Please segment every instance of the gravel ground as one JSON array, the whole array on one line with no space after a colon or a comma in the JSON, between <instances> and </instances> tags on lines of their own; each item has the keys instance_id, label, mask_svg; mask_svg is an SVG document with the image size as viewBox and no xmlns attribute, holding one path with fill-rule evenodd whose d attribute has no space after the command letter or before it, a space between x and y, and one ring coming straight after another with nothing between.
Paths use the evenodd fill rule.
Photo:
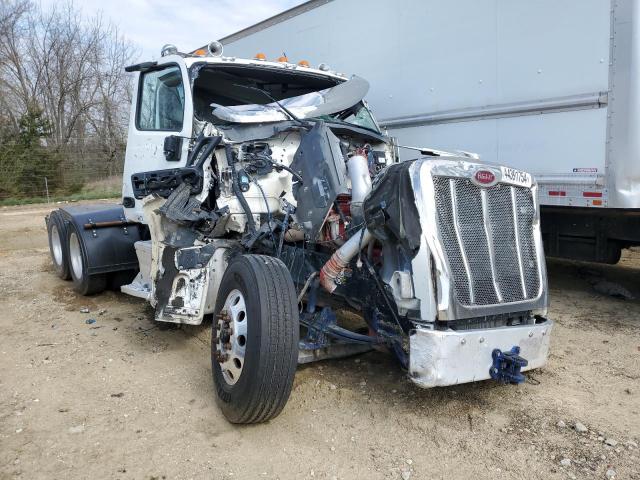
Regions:
<instances>
[{"instance_id":1,"label":"gravel ground","mask_svg":"<svg viewBox=\"0 0 640 480\"><path fill-rule=\"evenodd\" d=\"M640 478L640 301L611 297L630 294L640 299L640 251L628 251L618 266L604 266L552 260L548 263L551 304L549 316L556 321L548 366L528 374L528 382L519 386L503 386L490 382L427 390L415 388L388 354L375 352L339 361L327 361L299 368L288 405L280 416L267 424L241 427L227 423L215 405L209 363L208 326L161 330L152 321L152 311L142 302L113 291L86 299L75 294L68 283L57 279L50 265L43 217L49 209L43 205L0 209L0 365L0 478L50 479L101 478L142 479L425 479L454 478L495 479Z\"/></svg>"}]
</instances>

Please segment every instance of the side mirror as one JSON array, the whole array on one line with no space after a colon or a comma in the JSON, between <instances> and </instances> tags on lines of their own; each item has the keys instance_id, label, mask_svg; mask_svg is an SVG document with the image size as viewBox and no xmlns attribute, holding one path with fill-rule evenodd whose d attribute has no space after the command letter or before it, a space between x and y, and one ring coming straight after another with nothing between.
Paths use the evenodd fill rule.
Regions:
<instances>
[{"instance_id":1,"label":"side mirror","mask_svg":"<svg viewBox=\"0 0 640 480\"><path fill-rule=\"evenodd\" d=\"M180 161L182 146L182 137L173 135L167 136L164 140L164 154L167 161Z\"/></svg>"}]
</instances>

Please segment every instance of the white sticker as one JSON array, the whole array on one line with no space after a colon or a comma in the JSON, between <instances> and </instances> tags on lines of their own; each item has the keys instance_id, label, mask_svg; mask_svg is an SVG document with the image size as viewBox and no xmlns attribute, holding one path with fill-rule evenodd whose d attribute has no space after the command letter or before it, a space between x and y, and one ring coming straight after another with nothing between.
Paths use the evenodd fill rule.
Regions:
<instances>
[{"instance_id":1,"label":"white sticker","mask_svg":"<svg viewBox=\"0 0 640 480\"><path fill-rule=\"evenodd\" d=\"M523 186L530 187L532 182L531 176L529 173L508 167L501 167L503 181L505 180L511 183Z\"/></svg>"}]
</instances>

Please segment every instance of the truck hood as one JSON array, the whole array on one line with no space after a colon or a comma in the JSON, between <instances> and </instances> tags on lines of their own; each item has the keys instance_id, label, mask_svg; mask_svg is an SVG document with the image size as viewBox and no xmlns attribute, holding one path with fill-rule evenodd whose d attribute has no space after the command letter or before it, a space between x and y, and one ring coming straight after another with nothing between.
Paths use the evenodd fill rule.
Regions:
<instances>
[{"instance_id":1,"label":"truck hood","mask_svg":"<svg viewBox=\"0 0 640 480\"><path fill-rule=\"evenodd\" d=\"M279 103L299 118L309 118L332 114L343 111L355 105L363 99L369 89L369 83L362 78L354 75L349 80L334 87L280 100ZM256 104L229 106L224 106L213 103L213 115L221 120L234 123L250 123L273 122L288 120L290 119L275 102L267 104Z\"/></svg>"}]
</instances>

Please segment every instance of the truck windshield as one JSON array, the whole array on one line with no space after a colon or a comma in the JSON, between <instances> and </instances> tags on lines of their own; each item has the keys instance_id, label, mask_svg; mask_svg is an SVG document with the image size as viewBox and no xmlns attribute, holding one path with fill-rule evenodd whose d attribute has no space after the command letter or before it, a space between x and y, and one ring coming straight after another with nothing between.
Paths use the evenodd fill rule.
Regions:
<instances>
[{"instance_id":1,"label":"truck windshield","mask_svg":"<svg viewBox=\"0 0 640 480\"><path fill-rule=\"evenodd\" d=\"M318 118L330 122L345 123L361 127L380 133L379 129L371 112L363 102L360 103L345 111L327 115L323 115L313 118Z\"/></svg>"},{"instance_id":2,"label":"truck windshield","mask_svg":"<svg viewBox=\"0 0 640 480\"><path fill-rule=\"evenodd\" d=\"M290 118L269 96L273 98L299 118L317 118L332 122L352 124L380 133L373 118L362 99L368 90L368 84L365 80L355 76L347 81L321 75L270 67L260 67L241 65L210 65L202 66L196 71L197 65L192 68L195 117L215 124L226 123L255 123L285 121Z\"/></svg>"}]
</instances>

